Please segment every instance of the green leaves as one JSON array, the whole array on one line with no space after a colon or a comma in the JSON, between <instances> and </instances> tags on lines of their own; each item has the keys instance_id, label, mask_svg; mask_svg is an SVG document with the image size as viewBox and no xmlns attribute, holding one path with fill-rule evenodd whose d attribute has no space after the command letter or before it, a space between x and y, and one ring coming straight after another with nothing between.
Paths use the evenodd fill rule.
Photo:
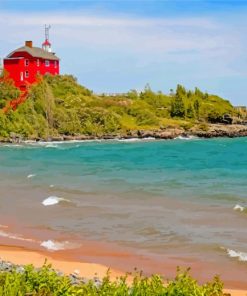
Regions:
<instances>
[{"instance_id":1,"label":"green leaves","mask_svg":"<svg viewBox=\"0 0 247 296\"><path fill-rule=\"evenodd\" d=\"M196 124L204 122L219 122L222 118L224 114L234 115L236 112L229 102L216 96L204 93L197 88L193 91L187 91L184 86L178 85L175 92L172 89L170 95L166 95L161 92L154 92L148 84L140 94L135 90L122 94L99 96L96 95L86 88L78 84L75 78L70 75L59 75L55 76L47 75L41 80L39 84L32 86L29 96L25 103L19 106L15 112L10 112L4 115L0 110L0 137L9 137L11 133L18 133L21 137L38 138L49 138L53 136L64 135L79 135L83 134L93 136L97 136L125 134L131 130L150 130L163 128L164 126L189 128ZM0 107L5 105L7 101L16 97L19 95L19 90L15 88L10 79L0 80Z\"/></svg>"},{"instance_id":2,"label":"green leaves","mask_svg":"<svg viewBox=\"0 0 247 296\"><path fill-rule=\"evenodd\" d=\"M113 281L110 278L110 270L102 280L101 284L96 284L92 281L75 285L72 285L69 278L65 276L60 276L52 269L51 265L45 263L41 269L37 270L31 265L26 266L23 273L11 272L0 272L0 296L68 296L143 296L217 296L223 296L223 284L216 275L213 281L204 285L199 285L196 280L191 277L188 270L184 271L177 270L177 275L174 280L170 281L166 284L162 278L158 275L154 275L150 277L145 277L140 273L136 273L128 282L128 275L119 278Z\"/></svg>"}]
</instances>

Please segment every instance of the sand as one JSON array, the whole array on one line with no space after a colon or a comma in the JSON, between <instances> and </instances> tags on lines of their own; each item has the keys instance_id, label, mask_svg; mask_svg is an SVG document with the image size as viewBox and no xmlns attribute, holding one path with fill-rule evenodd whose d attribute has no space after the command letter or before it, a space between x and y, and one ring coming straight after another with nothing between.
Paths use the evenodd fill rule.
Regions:
<instances>
[{"instance_id":1,"label":"sand","mask_svg":"<svg viewBox=\"0 0 247 296\"><path fill-rule=\"evenodd\" d=\"M55 258L47 252L38 252L24 249L24 248L8 246L0 246L0 256L1 260L8 261L12 262L12 263L21 265L32 264L36 267L41 267L44 263L46 259L52 264L53 268L62 271L66 274L70 274L75 272L79 272L79 276L88 278L92 278L96 276L100 278L104 277L108 269L108 267L104 265L100 264L80 262L70 261ZM241 290L225 289L225 293L229 293L233 296L247 296L247 291ZM117 270L111 269L111 278L114 279L120 276L125 274L124 272Z\"/></svg>"}]
</instances>

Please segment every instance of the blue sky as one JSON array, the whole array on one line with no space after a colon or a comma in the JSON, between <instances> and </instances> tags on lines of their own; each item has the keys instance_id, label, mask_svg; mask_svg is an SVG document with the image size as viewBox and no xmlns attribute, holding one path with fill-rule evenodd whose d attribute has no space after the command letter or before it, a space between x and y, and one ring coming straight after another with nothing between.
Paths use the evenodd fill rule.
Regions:
<instances>
[{"instance_id":1,"label":"blue sky","mask_svg":"<svg viewBox=\"0 0 247 296\"><path fill-rule=\"evenodd\" d=\"M228 99L235 105L247 105L246 87L247 83L247 1L243 1L169 0L124 0L99 1L76 0L72 1L56 0L0 0L0 57L4 57L12 50L22 45L25 40L33 40L36 46L40 46L44 38L43 28L45 23L52 25L50 37L54 50L61 59L61 72L75 75L81 83L96 92L120 92L132 89L141 90L148 82L153 89L168 92L170 88L175 88L178 83L182 84L191 89L197 86L205 91L218 94Z\"/></svg>"}]
</instances>

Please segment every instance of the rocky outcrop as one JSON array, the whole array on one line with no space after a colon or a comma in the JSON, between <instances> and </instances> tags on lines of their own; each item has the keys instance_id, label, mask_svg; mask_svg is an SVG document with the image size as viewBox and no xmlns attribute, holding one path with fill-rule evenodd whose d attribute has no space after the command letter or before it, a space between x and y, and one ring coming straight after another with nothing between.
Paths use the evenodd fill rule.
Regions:
<instances>
[{"instance_id":1,"label":"rocky outcrop","mask_svg":"<svg viewBox=\"0 0 247 296\"><path fill-rule=\"evenodd\" d=\"M191 133L192 134L199 137L209 138L218 137L240 137L247 136L247 126L245 125L230 125L216 124L212 124L208 126L208 130L207 131L197 130L192 130L190 131Z\"/></svg>"},{"instance_id":2,"label":"rocky outcrop","mask_svg":"<svg viewBox=\"0 0 247 296\"><path fill-rule=\"evenodd\" d=\"M105 140L124 139L130 139L137 138L141 139L150 138L165 140L174 139L180 136L184 137L188 137L193 136L204 138L225 137L242 137L247 136L247 125L233 124L235 125L213 124L197 125L187 131L181 128L165 128L153 130L137 130L129 131L125 133L113 134L109 134L100 136L86 135L60 135L47 138L46 139L36 138L25 139L25 140L36 141L73 141L94 140L101 139ZM4 138L0 138L0 142L20 143L24 140L19 136L13 135L8 139Z\"/></svg>"}]
</instances>

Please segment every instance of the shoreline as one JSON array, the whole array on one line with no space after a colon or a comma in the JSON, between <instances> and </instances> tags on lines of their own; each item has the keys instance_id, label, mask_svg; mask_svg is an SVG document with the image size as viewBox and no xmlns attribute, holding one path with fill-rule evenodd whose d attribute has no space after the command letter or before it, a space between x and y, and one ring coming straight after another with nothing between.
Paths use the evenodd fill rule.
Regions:
<instances>
[{"instance_id":1,"label":"shoreline","mask_svg":"<svg viewBox=\"0 0 247 296\"><path fill-rule=\"evenodd\" d=\"M239 124L225 125L227 124L208 124L206 129L201 129L196 126L188 130L181 128L170 127L162 129L144 130L136 130L120 133L109 134L97 136L89 135L63 135L49 136L46 138L41 138L33 137L23 138L21 135L15 134L8 138L0 138L0 143L15 143L36 142L49 142L62 141L66 142L71 141L77 141L100 140L120 140L145 139L152 138L155 140L170 140L175 139L179 137L186 138L195 137L208 139L209 138L220 138L225 137L230 138L243 137L247 137L247 125Z\"/></svg>"},{"instance_id":2,"label":"shoreline","mask_svg":"<svg viewBox=\"0 0 247 296\"><path fill-rule=\"evenodd\" d=\"M91 279L96 276L102 279L106 274L109 268L103 264L93 263L89 263L70 260L61 257L64 256L54 256L47 251L43 251L31 250L24 247L15 246L7 245L0 245L0 260L7 261L17 265L24 265L33 264L37 268L41 267L47 259L47 264L52 264L52 268L56 270L60 271L67 275L77 273L81 277ZM111 269L111 278L115 279L120 276L124 275L124 273L116 269Z\"/></svg>"},{"instance_id":3,"label":"shoreline","mask_svg":"<svg viewBox=\"0 0 247 296\"><path fill-rule=\"evenodd\" d=\"M0 260L18 265L26 265L31 264L37 268L41 267L47 259L47 263L51 264L54 269L62 272L67 275L76 274L80 277L90 279L96 278L102 279L106 274L109 268L106 266L101 264L80 262L76 261L71 261L63 259L62 257L56 258L47 252L43 251L39 251L29 250L23 247L10 246L6 246L0 245ZM247 290L231 289L225 288L224 291L226 293L230 293L231 296L247 296ZM125 275L125 272L119 271L121 270L111 269L110 274L111 279L114 280L119 277Z\"/></svg>"}]
</instances>

